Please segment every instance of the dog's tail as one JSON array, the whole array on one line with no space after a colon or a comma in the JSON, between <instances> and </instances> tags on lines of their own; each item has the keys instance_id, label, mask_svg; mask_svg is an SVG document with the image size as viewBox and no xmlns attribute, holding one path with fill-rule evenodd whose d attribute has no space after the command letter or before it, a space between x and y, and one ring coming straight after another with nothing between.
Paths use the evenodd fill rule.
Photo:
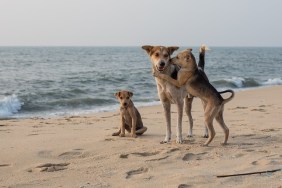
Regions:
<instances>
[{"instance_id":1,"label":"dog's tail","mask_svg":"<svg viewBox=\"0 0 282 188\"><path fill-rule=\"evenodd\" d=\"M224 91L219 92L219 94L227 93L227 92L231 93L231 96L229 98L225 99L224 98L223 104L224 104L230 101L234 98L235 94L236 93L232 90L229 89Z\"/></svg>"},{"instance_id":2,"label":"dog's tail","mask_svg":"<svg viewBox=\"0 0 282 188\"><path fill-rule=\"evenodd\" d=\"M207 45L203 44L202 44L199 50L199 57L198 68L202 69L204 72L205 60L205 52L208 50L210 50Z\"/></svg>"}]
</instances>

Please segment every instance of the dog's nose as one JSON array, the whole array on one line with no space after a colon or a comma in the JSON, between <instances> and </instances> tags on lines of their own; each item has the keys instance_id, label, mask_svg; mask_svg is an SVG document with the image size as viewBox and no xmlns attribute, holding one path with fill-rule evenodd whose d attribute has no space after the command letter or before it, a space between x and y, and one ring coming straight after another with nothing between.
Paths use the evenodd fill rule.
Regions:
<instances>
[{"instance_id":1,"label":"dog's nose","mask_svg":"<svg viewBox=\"0 0 282 188\"><path fill-rule=\"evenodd\" d=\"M123 103L124 106L128 106L127 105L126 101L125 103Z\"/></svg>"},{"instance_id":2,"label":"dog's nose","mask_svg":"<svg viewBox=\"0 0 282 188\"><path fill-rule=\"evenodd\" d=\"M163 61L161 61L160 66L165 66L165 62Z\"/></svg>"}]
</instances>

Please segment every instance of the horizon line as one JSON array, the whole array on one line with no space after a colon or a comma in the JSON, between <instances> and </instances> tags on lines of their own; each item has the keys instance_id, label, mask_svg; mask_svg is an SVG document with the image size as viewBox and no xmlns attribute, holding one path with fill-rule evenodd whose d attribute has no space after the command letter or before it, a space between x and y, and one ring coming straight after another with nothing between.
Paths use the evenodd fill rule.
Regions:
<instances>
[{"instance_id":1,"label":"horizon line","mask_svg":"<svg viewBox=\"0 0 282 188\"><path fill-rule=\"evenodd\" d=\"M141 47L142 45L138 46L140 45L0 45L0 47ZM274 48L276 47L281 48L282 46L272 46L268 45L262 46L261 45L255 46L249 45L251 46L247 46L241 45L243 46L235 45L234 46L228 45L208 45L211 47L229 47L238 48L242 47L243 48L253 48L255 47L260 48L258 47L267 48ZM163 45L159 45L162 46L171 46L188 47L198 47L198 45Z\"/></svg>"}]
</instances>

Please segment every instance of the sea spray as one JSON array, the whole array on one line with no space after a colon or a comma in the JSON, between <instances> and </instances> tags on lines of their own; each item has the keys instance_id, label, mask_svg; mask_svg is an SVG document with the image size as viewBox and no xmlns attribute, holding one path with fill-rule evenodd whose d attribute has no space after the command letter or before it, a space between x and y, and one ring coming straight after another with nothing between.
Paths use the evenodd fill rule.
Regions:
<instances>
[{"instance_id":1,"label":"sea spray","mask_svg":"<svg viewBox=\"0 0 282 188\"><path fill-rule=\"evenodd\" d=\"M269 79L261 84L264 85L270 85L268 86L275 85L282 85L282 79L280 78L275 78L273 79Z\"/></svg>"},{"instance_id":2,"label":"sea spray","mask_svg":"<svg viewBox=\"0 0 282 188\"><path fill-rule=\"evenodd\" d=\"M20 111L21 107L24 103L20 101L16 95L14 93L13 95L2 97L4 98L0 98L0 118L6 118L12 116L14 114L18 113Z\"/></svg>"}]
</instances>

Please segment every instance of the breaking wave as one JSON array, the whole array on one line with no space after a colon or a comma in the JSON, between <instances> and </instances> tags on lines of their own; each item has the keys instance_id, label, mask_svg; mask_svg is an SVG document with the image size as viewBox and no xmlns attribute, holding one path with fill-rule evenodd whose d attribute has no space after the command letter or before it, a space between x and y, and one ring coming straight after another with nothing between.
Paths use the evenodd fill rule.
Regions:
<instances>
[{"instance_id":1,"label":"breaking wave","mask_svg":"<svg viewBox=\"0 0 282 188\"><path fill-rule=\"evenodd\" d=\"M2 97L4 98L0 98L0 118L6 118L11 116L19 112L23 104L14 93L13 95Z\"/></svg>"},{"instance_id":2,"label":"breaking wave","mask_svg":"<svg viewBox=\"0 0 282 188\"><path fill-rule=\"evenodd\" d=\"M214 81L212 83L215 87L220 88L235 88L233 89L239 88L237 89L244 88L258 87L263 86L282 85L282 81L281 78L277 78L260 81L261 80L256 80L253 78L231 77L233 78L229 79L226 79Z\"/></svg>"}]
</instances>

